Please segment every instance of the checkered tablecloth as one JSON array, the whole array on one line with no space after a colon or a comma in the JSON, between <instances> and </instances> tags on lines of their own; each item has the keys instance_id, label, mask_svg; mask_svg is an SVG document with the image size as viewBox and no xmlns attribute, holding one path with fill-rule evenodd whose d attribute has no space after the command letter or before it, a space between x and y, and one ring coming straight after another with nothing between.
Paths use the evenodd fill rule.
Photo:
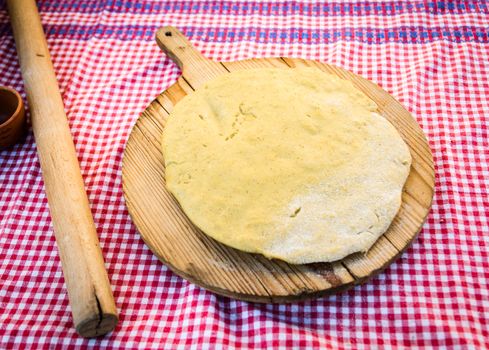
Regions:
<instances>
[{"instance_id":1,"label":"checkered tablecloth","mask_svg":"<svg viewBox=\"0 0 489 350\"><path fill-rule=\"evenodd\" d=\"M0 348L155 348L159 349L188 348L416 348L447 347L461 349L489 348L489 134L489 3L482 1L418 1L324 2L222 1L44 0L38 4L62 93L120 317L116 331L101 339L83 340L74 331L33 136L31 132L24 143L0 154ZM272 56L303 57L341 66L374 81L393 95L414 115L427 136L436 162L436 190L432 211L418 239L394 264L370 282L339 295L293 304L257 304L237 301L215 295L176 276L154 257L137 232L125 207L121 185L121 161L130 130L142 110L180 75L178 69L158 48L153 39L156 28L171 24L182 30L202 53L210 58L223 61ZM0 0L0 83L24 91L5 3Z\"/></svg>"}]
</instances>

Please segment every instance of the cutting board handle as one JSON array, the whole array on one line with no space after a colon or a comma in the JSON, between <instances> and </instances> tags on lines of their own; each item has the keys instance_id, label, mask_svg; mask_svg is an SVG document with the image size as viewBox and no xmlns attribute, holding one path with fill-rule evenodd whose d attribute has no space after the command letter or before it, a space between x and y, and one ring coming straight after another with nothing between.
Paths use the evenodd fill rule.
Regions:
<instances>
[{"instance_id":1,"label":"cutting board handle","mask_svg":"<svg viewBox=\"0 0 489 350\"><path fill-rule=\"evenodd\" d=\"M193 81L195 85L199 85L205 81L201 78L207 76L207 79L228 72L220 63L205 58L188 40L177 28L170 26L166 26L159 29L156 33L156 40L159 46L182 71L182 75L187 78L188 81ZM198 86L192 86L195 88Z\"/></svg>"},{"instance_id":2,"label":"cutting board handle","mask_svg":"<svg viewBox=\"0 0 489 350\"><path fill-rule=\"evenodd\" d=\"M187 68L187 65L194 63L199 63L207 60L188 40L179 30L171 26L167 26L159 29L156 33L156 40L160 48L170 57L173 62L177 64L180 69Z\"/></svg>"}]
</instances>

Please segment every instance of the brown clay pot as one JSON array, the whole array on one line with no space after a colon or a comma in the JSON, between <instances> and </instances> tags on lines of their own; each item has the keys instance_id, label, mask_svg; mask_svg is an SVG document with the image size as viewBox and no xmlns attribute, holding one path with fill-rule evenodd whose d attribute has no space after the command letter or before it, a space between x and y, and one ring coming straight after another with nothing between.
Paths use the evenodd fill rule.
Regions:
<instances>
[{"instance_id":1,"label":"brown clay pot","mask_svg":"<svg viewBox=\"0 0 489 350\"><path fill-rule=\"evenodd\" d=\"M25 135L26 129L26 121L24 105L21 97L18 92L11 88L0 86L0 150L4 149L16 143Z\"/></svg>"}]
</instances>

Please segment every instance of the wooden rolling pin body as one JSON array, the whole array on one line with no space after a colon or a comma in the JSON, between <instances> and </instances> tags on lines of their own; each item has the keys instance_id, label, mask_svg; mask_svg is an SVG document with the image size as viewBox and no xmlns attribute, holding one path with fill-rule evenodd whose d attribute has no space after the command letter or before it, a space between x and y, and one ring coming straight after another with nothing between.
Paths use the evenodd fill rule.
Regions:
<instances>
[{"instance_id":1,"label":"wooden rolling pin body","mask_svg":"<svg viewBox=\"0 0 489 350\"><path fill-rule=\"evenodd\" d=\"M49 206L76 330L81 336L90 337L102 335L114 329L118 320L116 308L89 205L74 145L65 113L63 104L35 1L31 0L6 0L11 21L29 106L33 130L36 141Z\"/></svg>"}]
</instances>

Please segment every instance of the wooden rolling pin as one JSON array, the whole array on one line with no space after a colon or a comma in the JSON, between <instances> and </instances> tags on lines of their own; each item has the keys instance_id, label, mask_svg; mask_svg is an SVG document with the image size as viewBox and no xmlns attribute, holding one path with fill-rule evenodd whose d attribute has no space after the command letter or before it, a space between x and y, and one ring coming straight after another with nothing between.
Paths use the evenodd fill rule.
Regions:
<instances>
[{"instance_id":1,"label":"wooden rolling pin","mask_svg":"<svg viewBox=\"0 0 489 350\"><path fill-rule=\"evenodd\" d=\"M30 111L32 126L37 146L50 211L76 330L82 337L93 337L102 335L113 330L119 320L94 223L80 170L74 145L65 113L64 108L40 19L35 0L7 0L7 6L11 21Z\"/></svg>"}]
</instances>

